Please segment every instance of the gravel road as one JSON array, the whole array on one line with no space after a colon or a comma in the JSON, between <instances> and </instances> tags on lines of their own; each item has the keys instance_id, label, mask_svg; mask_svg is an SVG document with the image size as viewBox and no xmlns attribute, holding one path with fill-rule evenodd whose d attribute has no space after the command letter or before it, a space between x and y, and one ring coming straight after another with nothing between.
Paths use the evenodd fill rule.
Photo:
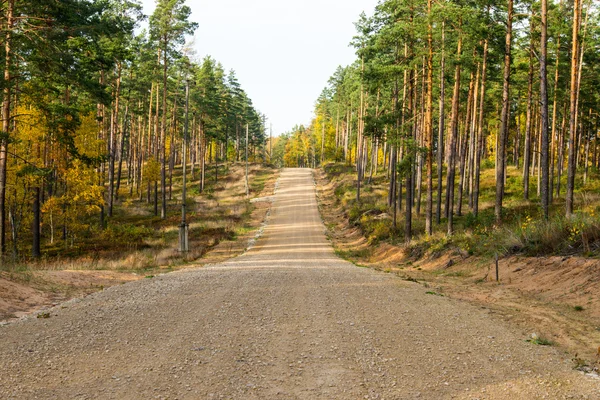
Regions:
<instances>
[{"instance_id":1,"label":"gravel road","mask_svg":"<svg viewBox=\"0 0 600 400\"><path fill-rule=\"evenodd\" d=\"M303 169L284 169L269 220L261 239L245 255L217 265L167 274L118 286L49 310L49 318L28 318L0 327L0 399L423 399L600 399L600 380L572 370L568 357L554 348L534 345L525 341L526 337L486 311L461 302L427 293L428 289L388 274L357 267L336 257L324 234L324 227L318 214L311 171Z\"/></svg>"}]
</instances>

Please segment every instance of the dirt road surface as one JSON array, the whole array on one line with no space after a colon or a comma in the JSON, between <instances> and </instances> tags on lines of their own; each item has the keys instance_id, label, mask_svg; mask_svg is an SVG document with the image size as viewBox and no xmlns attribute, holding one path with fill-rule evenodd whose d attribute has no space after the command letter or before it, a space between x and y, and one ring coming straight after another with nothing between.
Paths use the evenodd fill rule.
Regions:
<instances>
[{"instance_id":1,"label":"dirt road surface","mask_svg":"<svg viewBox=\"0 0 600 400\"><path fill-rule=\"evenodd\" d=\"M481 309L429 293L424 287L387 274L357 267L336 257L326 238L317 208L311 171L291 168L283 171L268 224L261 239L244 255L221 264L169 274L117 286L49 310L46 318L29 318L0 327L0 399L420 399L600 399L600 380L573 370L568 356L551 347L527 343L525 333L516 331Z\"/></svg>"}]
</instances>

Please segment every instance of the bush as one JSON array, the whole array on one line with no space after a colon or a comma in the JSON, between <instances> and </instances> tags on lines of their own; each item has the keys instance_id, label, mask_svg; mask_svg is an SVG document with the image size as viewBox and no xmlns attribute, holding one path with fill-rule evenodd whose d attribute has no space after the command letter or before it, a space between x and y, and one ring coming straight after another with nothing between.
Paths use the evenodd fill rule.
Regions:
<instances>
[{"instance_id":1,"label":"bush","mask_svg":"<svg viewBox=\"0 0 600 400\"><path fill-rule=\"evenodd\" d=\"M487 250L497 251L501 254L525 253L530 256L538 256L551 254L560 255L570 255L582 252L588 255L600 255L600 222L590 215L579 213L568 219L564 216L556 217L548 221L540 220L534 220L527 215L520 219L512 228L508 227L491 232L487 241Z\"/></svg>"},{"instance_id":2,"label":"bush","mask_svg":"<svg viewBox=\"0 0 600 400\"><path fill-rule=\"evenodd\" d=\"M368 239L370 243L376 242L390 238L393 230L392 223L391 219L382 219L378 220L368 219L366 223L362 224L363 230Z\"/></svg>"},{"instance_id":3,"label":"bush","mask_svg":"<svg viewBox=\"0 0 600 400\"><path fill-rule=\"evenodd\" d=\"M483 170L488 169L495 168L495 164L494 160L487 158L483 159L481 161L480 169Z\"/></svg>"},{"instance_id":4,"label":"bush","mask_svg":"<svg viewBox=\"0 0 600 400\"><path fill-rule=\"evenodd\" d=\"M154 229L143 226L138 226L131 224L119 224L115 225L109 225L102 233L103 239L113 242L119 242L123 244L134 244L142 242L146 238L150 237L154 234Z\"/></svg>"}]
</instances>

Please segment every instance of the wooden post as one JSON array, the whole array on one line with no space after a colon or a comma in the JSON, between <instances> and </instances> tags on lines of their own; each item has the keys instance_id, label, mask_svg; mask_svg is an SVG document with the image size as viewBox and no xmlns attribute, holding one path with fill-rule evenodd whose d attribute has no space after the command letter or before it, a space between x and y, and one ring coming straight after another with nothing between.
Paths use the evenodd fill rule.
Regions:
<instances>
[{"instance_id":1,"label":"wooden post","mask_svg":"<svg viewBox=\"0 0 600 400\"><path fill-rule=\"evenodd\" d=\"M496 253L495 256L495 264L496 278L496 282L499 282L499 260L498 253Z\"/></svg>"}]
</instances>

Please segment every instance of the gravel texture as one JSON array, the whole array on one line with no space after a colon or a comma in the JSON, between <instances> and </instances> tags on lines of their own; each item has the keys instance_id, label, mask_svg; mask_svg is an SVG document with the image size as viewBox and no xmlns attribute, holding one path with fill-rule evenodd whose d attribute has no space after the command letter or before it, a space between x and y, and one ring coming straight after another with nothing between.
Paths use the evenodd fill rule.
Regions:
<instances>
[{"instance_id":1,"label":"gravel texture","mask_svg":"<svg viewBox=\"0 0 600 400\"><path fill-rule=\"evenodd\" d=\"M284 169L267 225L261 238L247 254L218 265L168 274L122 285L47 310L46 318L28 318L0 327L0 399L425 399L600 399L600 381L573 370L568 358L555 349L526 342L526 336L478 308L429 293L426 288L387 274L357 267L336 257L324 234L324 228L318 213L310 169Z\"/></svg>"}]
</instances>

